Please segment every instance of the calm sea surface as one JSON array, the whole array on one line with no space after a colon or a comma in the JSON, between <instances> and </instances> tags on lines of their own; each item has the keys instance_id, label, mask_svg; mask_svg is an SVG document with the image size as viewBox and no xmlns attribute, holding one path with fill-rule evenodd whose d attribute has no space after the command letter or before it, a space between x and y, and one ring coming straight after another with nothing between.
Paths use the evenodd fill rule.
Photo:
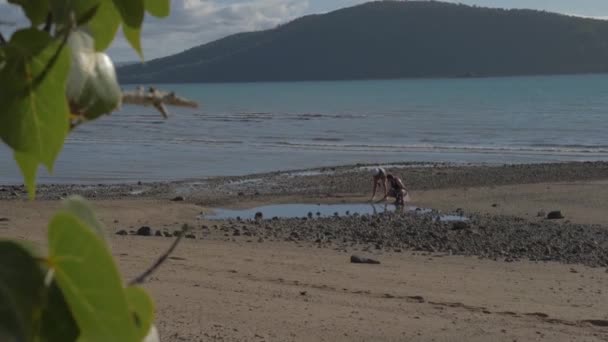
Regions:
<instances>
[{"instance_id":1,"label":"calm sea surface","mask_svg":"<svg viewBox=\"0 0 608 342\"><path fill-rule=\"evenodd\" d=\"M154 109L127 106L112 115L78 128L70 137L57 162L54 177L42 171L40 182L107 182L168 180L218 175L236 175L267 171L325 166L360 162L433 161L485 163L540 162L578 160L608 160L608 75L463 79L224 84L178 84L161 86L199 101L204 105L196 110L170 108L172 117L164 121ZM22 181L8 149L2 145L0 152L0 183L14 183Z\"/></svg>"}]
</instances>

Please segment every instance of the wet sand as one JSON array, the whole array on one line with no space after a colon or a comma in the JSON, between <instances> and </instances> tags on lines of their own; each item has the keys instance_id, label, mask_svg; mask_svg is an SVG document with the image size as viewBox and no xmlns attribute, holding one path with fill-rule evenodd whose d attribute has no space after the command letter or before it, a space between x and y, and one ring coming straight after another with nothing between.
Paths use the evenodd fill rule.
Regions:
<instances>
[{"instance_id":1,"label":"wet sand","mask_svg":"<svg viewBox=\"0 0 608 342\"><path fill-rule=\"evenodd\" d=\"M382 217L298 220L265 220L261 222L209 221L196 217L216 206L245 207L271 203L309 202L338 203L368 200L371 185L365 166L351 166L320 170L164 183L105 186L41 186L39 201L25 202L20 187L3 187L0 192L0 216L9 219L0 223L0 236L26 239L44 244L47 221L61 203L55 199L78 192L91 200L106 227L114 254L126 279L135 276L171 244L171 238L114 235L117 230L135 230L144 224L160 231L176 231L185 223L193 227L196 239L185 239L171 259L145 284L157 302L157 322L164 341L451 341L455 340L478 341L600 341L608 339L608 275L606 267L588 267L589 261L602 261L608 249L602 234L608 222L608 165L601 163L460 167L445 165L392 168L411 187L413 204L453 213L458 207L467 215L480 218L461 232L410 215L386 215ZM541 238L547 232L578 232L598 243L585 258L571 259L578 251L563 250L565 260L544 262L506 256L451 255L447 250L415 250L406 247L419 240L387 234L386 238L404 246L377 246L383 234L367 236L367 232L399 233L397 223L410 232L445 233L446 248L480 234L479 243L494 247L490 233L479 232L479 225L502 231L516 226L532 238ZM380 265L359 265L348 262L352 253L379 259ZM537 216L538 211L561 210L567 218L554 222ZM438 238L420 233L421 244ZM319 241L316 234L328 230L335 232ZM551 245L560 246L550 233ZM170 201L180 195L185 201Z\"/></svg>"}]
</instances>

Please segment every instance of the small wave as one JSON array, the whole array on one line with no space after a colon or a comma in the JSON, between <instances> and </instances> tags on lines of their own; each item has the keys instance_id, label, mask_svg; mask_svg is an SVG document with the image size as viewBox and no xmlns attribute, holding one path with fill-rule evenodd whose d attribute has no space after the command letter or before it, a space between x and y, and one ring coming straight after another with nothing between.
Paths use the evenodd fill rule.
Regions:
<instances>
[{"instance_id":1,"label":"small wave","mask_svg":"<svg viewBox=\"0 0 608 342\"><path fill-rule=\"evenodd\" d=\"M274 145L290 148L313 150L323 150L361 152L426 152L481 153L496 154L500 153L509 154L536 154L559 155L601 155L608 154L608 147L598 146L575 147L557 146L537 147L539 146L494 146L472 145L443 145L421 144L400 145L380 144L343 144L317 143L278 141Z\"/></svg>"},{"instance_id":2,"label":"small wave","mask_svg":"<svg viewBox=\"0 0 608 342\"><path fill-rule=\"evenodd\" d=\"M227 144L243 144L244 142L240 140L220 140L212 139L192 138L174 138L170 141L173 143L193 143L214 144L220 145Z\"/></svg>"},{"instance_id":3,"label":"small wave","mask_svg":"<svg viewBox=\"0 0 608 342\"><path fill-rule=\"evenodd\" d=\"M275 115L271 113L263 112L239 112L235 113L201 113L195 116L198 118L205 121L224 122L262 122L268 120L272 120Z\"/></svg>"},{"instance_id":4,"label":"small wave","mask_svg":"<svg viewBox=\"0 0 608 342\"><path fill-rule=\"evenodd\" d=\"M563 144L559 145L553 144L532 144L533 147L546 148L553 148L574 149L608 149L608 145L598 145L576 144Z\"/></svg>"},{"instance_id":5,"label":"small wave","mask_svg":"<svg viewBox=\"0 0 608 342\"><path fill-rule=\"evenodd\" d=\"M358 114L347 113L337 114L332 114L310 113L306 113L302 114L284 114L284 118L291 118L295 120L302 120L325 119L348 119L361 118L366 117L366 115Z\"/></svg>"},{"instance_id":6,"label":"small wave","mask_svg":"<svg viewBox=\"0 0 608 342\"><path fill-rule=\"evenodd\" d=\"M311 139L314 141L321 141L332 142L336 142L343 141L343 139L339 138L321 137Z\"/></svg>"},{"instance_id":7,"label":"small wave","mask_svg":"<svg viewBox=\"0 0 608 342\"><path fill-rule=\"evenodd\" d=\"M345 113L300 113L278 112L236 112L238 113L214 114L203 114L204 117L212 117L216 116L225 117L242 117L249 118L268 119L291 120L308 120L328 118L331 119L347 119L367 117L363 114Z\"/></svg>"},{"instance_id":8,"label":"small wave","mask_svg":"<svg viewBox=\"0 0 608 342\"><path fill-rule=\"evenodd\" d=\"M118 144L149 145L160 144L164 145L169 144L186 144L190 143L207 144L219 145L238 144L243 144L245 141L237 140L230 140L194 138L189 137L183 138L176 137L166 140L158 141L154 139L142 138L120 137L91 138L83 137L69 137L67 142L74 143L85 143L99 145L105 144L112 145Z\"/></svg>"}]
</instances>

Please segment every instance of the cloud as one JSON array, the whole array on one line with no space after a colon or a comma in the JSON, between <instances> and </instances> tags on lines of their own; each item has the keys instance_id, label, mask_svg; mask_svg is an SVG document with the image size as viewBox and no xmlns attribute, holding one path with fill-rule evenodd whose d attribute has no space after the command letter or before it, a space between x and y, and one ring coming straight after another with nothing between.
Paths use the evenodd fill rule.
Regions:
<instances>
[{"instance_id":1,"label":"cloud","mask_svg":"<svg viewBox=\"0 0 608 342\"><path fill-rule=\"evenodd\" d=\"M142 32L142 44L145 56L147 60L180 52L191 47L209 42L228 35L245 31L268 29L306 14L309 6L307 0L172 0L171 5L171 14L168 18L158 19L147 15ZM0 0L0 31L8 37L18 27L28 26L28 22L18 6L8 4L6 0ZM127 43L120 32L108 52L116 61L131 61L138 60L137 56ZM2 24L7 22L18 26Z\"/></svg>"},{"instance_id":2,"label":"cloud","mask_svg":"<svg viewBox=\"0 0 608 342\"><path fill-rule=\"evenodd\" d=\"M174 0L172 3L171 14L168 18L158 19L151 17L147 17L144 23L142 43L146 60L180 52L191 47L209 42L234 33L271 28L305 14L308 7L308 0L260 0L230 1ZM117 60L137 60L137 57L120 34L108 53Z\"/></svg>"},{"instance_id":3,"label":"cloud","mask_svg":"<svg viewBox=\"0 0 608 342\"><path fill-rule=\"evenodd\" d=\"M5 35L6 39L14 31L19 27L25 27L29 25L29 22L19 7L12 5L8 4L6 0L0 0L0 32Z\"/></svg>"}]
</instances>

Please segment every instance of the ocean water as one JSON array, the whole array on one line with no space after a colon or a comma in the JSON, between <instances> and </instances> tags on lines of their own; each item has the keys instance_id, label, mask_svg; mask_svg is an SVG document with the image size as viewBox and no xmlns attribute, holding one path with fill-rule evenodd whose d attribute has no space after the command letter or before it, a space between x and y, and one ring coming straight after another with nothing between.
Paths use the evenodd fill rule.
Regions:
<instances>
[{"instance_id":1,"label":"ocean water","mask_svg":"<svg viewBox=\"0 0 608 342\"><path fill-rule=\"evenodd\" d=\"M492 78L270 83L210 84L175 84L160 86L201 102L200 109L170 109L172 116L166 121L152 108L125 106L121 111L80 127L70 136L56 164L54 176L41 171L40 182L102 183L107 182L169 180L220 175L233 175L354 163L418 162L491 163L527 163L578 160L608 160L608 75L571 76ZM0 149L0 183L18 183L21 179L8 149L2 145Z\"/></svg>"}]
</instances>

